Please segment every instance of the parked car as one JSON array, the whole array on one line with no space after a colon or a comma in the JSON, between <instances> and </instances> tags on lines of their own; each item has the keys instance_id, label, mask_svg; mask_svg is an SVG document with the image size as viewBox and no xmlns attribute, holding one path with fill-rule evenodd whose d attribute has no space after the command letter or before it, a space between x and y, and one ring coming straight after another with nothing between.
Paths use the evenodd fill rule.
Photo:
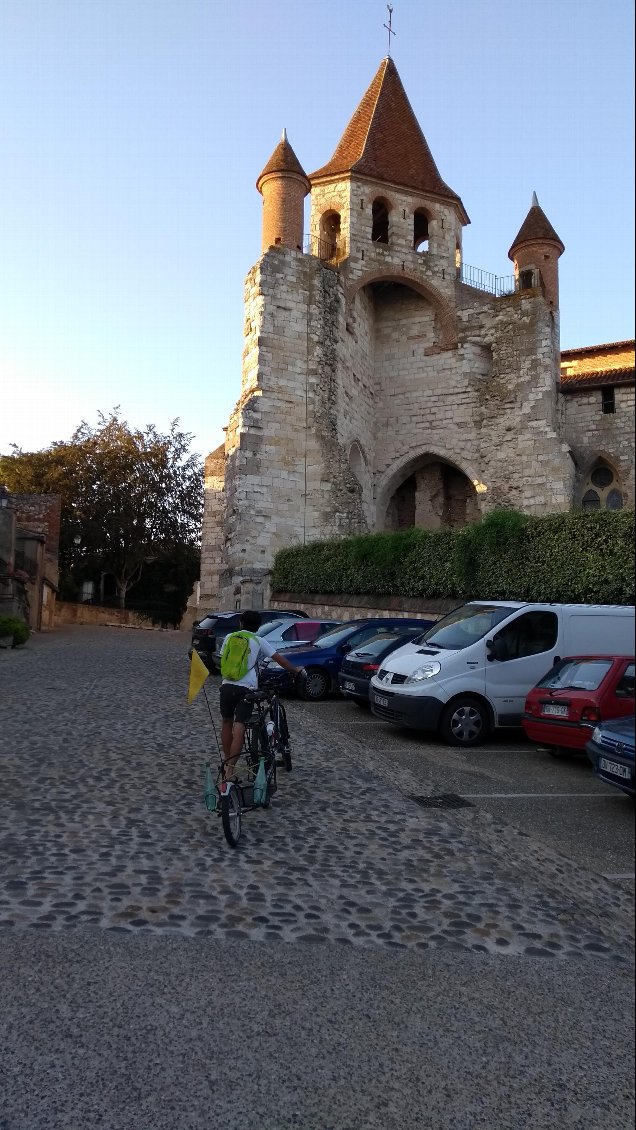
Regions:
<instances>
[{"instance_id":1,"label":"parked car","mask_svg":"<svg viewBox=\"0 0 636 1130\"><path fill-rule=\"evenodd\" d=\"M352 620L320 636L308 647L281 650L282 654L288 654L290 660L295 666L304 667L307 672L305 694L308 699L315 701L323 699L332 691L338 691L338 674L345 655L372 637L379 635L392 638L396 627L417 627L420 634L432 625L430 620L387 618L376 617ZM294 685L291 676L273 661L269 661L264 670L268 682L272 683L278 691L290 691Z\"/></svg>"},{"instance_id":2,"label":"parked car","mask_svg":"<svg viewBox=\"0 0 636 1130\"><path fill-rule=\"evenodd\" d=\"M321 621L297 618L286 613L281 614L281 618L271 620L262 625L255 634L264 639L274 648L297 647L312 642L324 632L341 623L335 620ZM216 649L212 659L215 670L220 670L221 653L227 636L218 634L216 638Z\"/></svg>"},{"instance_id":3,"label":"parked car","mask_svg":"<svg viewBox=\"0 0 636 1130\"><path fill-rule=\"evenodd\" d=\"M597 776L607 783L615 786L633 797L635 793L634 755L635 743L635 718L632 716L602 723L594 729L591 738L586 747L586 751Z\"/></svg>"},{"instance_id":4,"label":"parked car","mask_svg":"<svg viewBox=\"0 0 636 1130\"><path fill-rule=\"evenodd\" d=\"M528 737L555 754L576 751L584 753L592 731L600 722L634 714L635 663L633 657L591 656L566 658L557 663L527 696L522 724Z\"/></svg>"},{"instance_id":5,"label":"parked car","mask_svg":"<svg viewBox=\"0 0 636 1130\"><path fill-rule=\"evenodd\" d=\"M533 686L564 656L594 654L609 656L634 651L634 607L525 603L509 601L472 601L455 610L433 626L423 641L409 643L394 651L371 681L370 701L373 714L393 724L438 732L448 744L469 748L483 742L493 728L521 726L526 697Z\"/></svg>"},{"instance_id":6,"label":"parked car","mask_svg":"<svg viewBox=\"0 0 636 1130\"><path fill-rule=\"evenodd\" d=\"M224 636L239 629L240 623L241 611L211 613L193 625L192 634L192 645L189 653L190 657L194 648L211 671L216 647L217 636ZM259 610L262 624L274 619L280 619L285 617L306 618L307 613L297 610L291 610L283 612L278 609Z\"/></svg>"},{"instance_id":7,"label":"parked car","mask_svg":"<svg viewBox=\"0 0 636 1130\"><path fill-rule=\"evenodd\" d=\"M371 677L380 669L383 661L398 647L421 636L423 630L421 625L408 627L396 627L391 634L383 633L372 637L355 649L347 653L343 659L338 679L340 690L343 696L365 707L369 707L369 693Z\"/></svg>"}]
</instances>

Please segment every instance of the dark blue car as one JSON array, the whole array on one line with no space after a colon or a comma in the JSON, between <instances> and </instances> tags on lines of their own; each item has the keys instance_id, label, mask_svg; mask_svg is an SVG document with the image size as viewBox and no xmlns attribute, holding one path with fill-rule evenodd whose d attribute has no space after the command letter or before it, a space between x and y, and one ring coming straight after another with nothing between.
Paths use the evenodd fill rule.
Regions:
<instances>
[{"instance_id":1,"label":"dark blue car","mask_svg":"<svg viewBox=\"0 0 636 1130\"><path fill-rule=\"evenodd\" d=\"M591 738L586 747L588 757L592 763L596 775L605 782L617 787L632 797L635 793L635 717L631 716L600 723L594 730Z\"/></svg>"},{"instance_id":2,"label":"dark blue car","mask_svg":"<svg viewBox=\"0 0 636 1130\"><path fill-rule=\"evenodd\" d=\"M304 667L307 673L305 697L313 701L324 699L329 692L339 690L338 677L342 662L346 654L371 638L386 633L388 637L394 635L396 627L410 628L416 626L423 634L435 621L421 619L389 618L376 618L352 620L325 633L308 646L289 649L281 649L280 653L284 655L297 667ZM261 681L273 684L279 692L293 689L293 678L274 661L268 661L261 673Z\"/></svg>"}]
</instances>

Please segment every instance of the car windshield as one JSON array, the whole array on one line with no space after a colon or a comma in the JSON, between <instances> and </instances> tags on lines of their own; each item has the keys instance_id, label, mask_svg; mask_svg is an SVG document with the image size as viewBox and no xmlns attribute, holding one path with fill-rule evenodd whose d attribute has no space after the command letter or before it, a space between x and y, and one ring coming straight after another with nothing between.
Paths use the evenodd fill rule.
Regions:
<instances>
[{"instance_id":1,"label":"car windshield","mask_svg":"<svg viewBox=\"0 0 636 1130\"><path fill-rule=\"evenodd\" d=\"M553 668L536 686L553 690L571 689L576 690L593 691L598 689L611 667L611 660L564 660Z\"/></svg>"},{"instance_id":2,"label":"car windshield","mask_svg":"<svg viewBox=\"0 0 636 1130\"><path fill-rule=\"evenodd\" d=\"M376 656L398 640L405 643L410 641L417 633L415 629L410 633L406 633L401 630L397 629L394 633L380 635L373 637L361 644L353 651L349 653L349 657L356 655L363 656Z\"/></svg>"},{"instance_id":3,"label":"car windshield","mask_svg":"<svg viewBox=\"0 0 636 1130\"><path fill-rule=\"evenodd\" d=\"M318 637L313 642L314 646L320 648L328 648L337 645L347 639L354 632L364 626L361 622L351 623L332 629Z\"/></svg>"},{"instance_id":4,"label":"car windshield","mask_svg":"<svg viewBox=\"0 0 636 1130\"><path fill-rule=\"evenodd\" d=\"M438 622L418 639L419 642L439 648L453 650L465 648L485 637L498 624L516 610L511 606L492 606L484 604L467 604L451 613Z\"/></svg>"}]
</instances>

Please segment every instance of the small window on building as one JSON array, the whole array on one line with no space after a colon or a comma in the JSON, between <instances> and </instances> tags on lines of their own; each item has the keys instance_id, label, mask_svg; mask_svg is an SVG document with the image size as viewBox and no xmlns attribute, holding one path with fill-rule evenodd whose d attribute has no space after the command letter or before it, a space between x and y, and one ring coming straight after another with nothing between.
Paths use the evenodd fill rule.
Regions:
<instances>
[{"instance_id":1,"label":"small window on building","mask_svg":"<svg viewBox=\"0 0 636 1130\"><path fill-rule=\"evenodd\" d=\"M427 214L421 209L417 209L414 214L414 250L419 253L427 252L429 248L429 222Z\"/></svg>"},{"instance_id":2,"label":"small window on building","mask_svg":"<svg viewBox=\"0 0 636 1130\"><path fill-rule=\"evenodd\" d=\"M601 390L602 402L602 410L603 414L615 414L615 392L614 388L604 388Z\"/></svg>"},{"instance_id":3,"label":"small window on building","mask_svg":"<svg viewBox=\"0 0 636 1130\"><path fill-rule=\"evenodd\" d=\"M390 210L388 202L382 198L378 198L373 202L372 209L372 242L377 243L388 244L389 240L389 212Z\"/></svg>"},{"instance_id":4,"label":"small window on building","mask_svg":"<svg viewBox=\"0 0 636 1130\"><path fill-rule=\"evenodd\" d=\"M519 276L519 290L526 290L531 289L535 286L534 280L535 274L534 269L531 268L520 271Z\"/></svg>"}]
</instances>

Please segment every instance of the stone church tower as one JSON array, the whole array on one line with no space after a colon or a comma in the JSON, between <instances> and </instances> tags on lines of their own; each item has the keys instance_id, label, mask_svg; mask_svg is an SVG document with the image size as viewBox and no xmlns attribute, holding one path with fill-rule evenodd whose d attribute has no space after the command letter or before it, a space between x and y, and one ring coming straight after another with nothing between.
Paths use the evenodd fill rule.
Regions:
<instances>
[{"instance_id":1,"label":"stone church tower","mask_svg":"<svg viewBox=\"0 0 636 1130\"><path fill-rule=\"evenodd\" d=\"M565 248L535 199L510 250L515 275L506 281L462 265L462 232L469 219L461 199L442 179L391 58L384 59L328 163L306 175L285 134L256 182L263 199L262 255L246 279L242 391L227 428L225 445L207 458L201 599L223 608L268 600L267 575L278 548L366 531L465 523L500 505L538 514L570 508L575 467L561 432L559 396L558 258ZM311 193L310 235L303 238L303 203Z\"/></svg>"}]
</instances>

